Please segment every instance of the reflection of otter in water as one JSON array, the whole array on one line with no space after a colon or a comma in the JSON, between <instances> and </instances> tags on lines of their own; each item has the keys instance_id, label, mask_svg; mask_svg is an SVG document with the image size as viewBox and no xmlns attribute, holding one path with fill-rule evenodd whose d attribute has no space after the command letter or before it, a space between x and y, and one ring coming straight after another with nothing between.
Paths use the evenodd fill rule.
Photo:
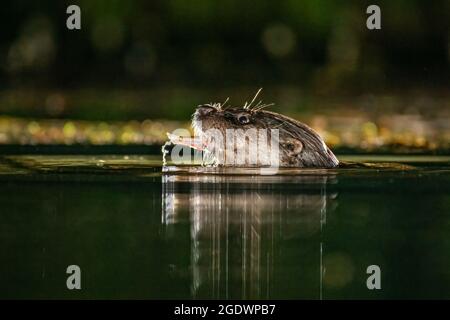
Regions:
<instances>
[{"instance_id":1,"label":"reflection of otter in water","mask_svg":"<svg viewBox=\"0 0 450 320\"><path fill-rule=\"evenodd\" d=\"M163 177L163 220L167 228L189 221L190 226L191 248L192 295L196 298L271 298L277 291L277 279L292 276L284 270L277 270L277 265L282 264L283 254L289 255L289 248L280 253L280 244L301 242L300 246L293 247L296 255L306 249L308 260L313 260L314 270L307 270L306 274L315 273L317 277L305 277L305 282L291 284L298 291L314 288L314 298L319 295L320 252L321 230L333 196L326 193L326 184L334 179L330 176L304 176L290 177L290 181L284 177L252 177L252 184L244 183L239 176L192 176L168 175ZM306 260L292 266L295 273L302 269L304 263L308 269L312 262Z\"/></svg>"},{"instance_id":2,"label":"reflection of otter in water","mask_svg":"<svg viewBox=\"0 0 450 320\"><path fill-rule=\"evenodd\" d=\"M233 132L255 130L259 132L266 132L270 140L272 130L276 129L278 134L276 139L278 146L278 166L283 167L317 167L330 168L338 166L339 162L333 153L326 145L322 138L310 127L296 120L274 112L263 110L266 105L257 104L252 106L256 96L252 102L241 107L225 107L219 103L202 105L197 108L193 116L192 123L195 135L203 140L203 144L200 148L208 149L208 143L216 139L210 136L219 134L223 139L227 140L227 131L233 128ZM242 143L233 143L233 147L222 151L225 155L217 156L220 151L216 146L211 148L215 154L215 163L221 165L229 165L223 160L228 157L225 152L233 152L232 159L244 151ZM249 164L244 162L244 166Z\"/></svg>"}]
</instances>

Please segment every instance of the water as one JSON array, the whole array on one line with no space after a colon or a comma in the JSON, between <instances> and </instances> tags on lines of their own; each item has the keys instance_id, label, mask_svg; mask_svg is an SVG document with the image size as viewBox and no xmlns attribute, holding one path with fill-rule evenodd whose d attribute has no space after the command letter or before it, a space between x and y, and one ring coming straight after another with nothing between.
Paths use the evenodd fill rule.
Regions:
<instances>
[{"instance_id":1,"label":"water","mask_svg":"<svg viewBox=\"0 0 450 320\"><path fill-rule=\"evenodd\" d=\"M339 157L343 160L358 162L344 168L329 170L283 170L276 176L261 176L251 170L218 170L195 167L167 167L162 174L160 157L138 156L0 156L0 298L216 298L325 299L346 298L450 298L450 157ZM66 267L73 264L80 266L82 273L82 290L66 290ZM381 268L381 290L368 290L366 270L372 264Z\"/></svg>"}]
</instances>

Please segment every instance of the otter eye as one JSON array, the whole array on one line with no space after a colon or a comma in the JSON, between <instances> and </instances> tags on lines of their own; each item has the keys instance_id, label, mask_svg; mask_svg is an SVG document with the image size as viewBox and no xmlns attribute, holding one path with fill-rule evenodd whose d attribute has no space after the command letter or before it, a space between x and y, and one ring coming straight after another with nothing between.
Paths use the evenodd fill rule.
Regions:
<instances>
[{"instance_id":1,"label":"otter eye","mask_svg":"<svg viewBox=\"0 0 450 320\"><path fill-rule=\"evenodd\" d=\"M246 124L250 122L250 120L248 116L246 115L241 114L241 115L238 116L238 121L242 124Z\"/></svg>"}]
</instances>

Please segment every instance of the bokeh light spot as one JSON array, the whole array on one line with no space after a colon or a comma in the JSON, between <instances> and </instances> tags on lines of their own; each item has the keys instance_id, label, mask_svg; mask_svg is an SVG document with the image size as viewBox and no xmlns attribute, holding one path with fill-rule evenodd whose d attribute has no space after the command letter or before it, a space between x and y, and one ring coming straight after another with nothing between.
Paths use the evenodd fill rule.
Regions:
<instances>
[{"instance_id":1,"label":"bokeh light spot","mask_svg":"<svg viewBox=\"0 0 450 320\"><path fill-rule=\"evenodd\" d=\"M291 28L283 24L275 24L267 27L263 32L262 37L262 41L265 48L269 54L275 57L283 57L288 55L292 53L295 47L296 43L296 36Z\"/></svg>"}]
</instances>

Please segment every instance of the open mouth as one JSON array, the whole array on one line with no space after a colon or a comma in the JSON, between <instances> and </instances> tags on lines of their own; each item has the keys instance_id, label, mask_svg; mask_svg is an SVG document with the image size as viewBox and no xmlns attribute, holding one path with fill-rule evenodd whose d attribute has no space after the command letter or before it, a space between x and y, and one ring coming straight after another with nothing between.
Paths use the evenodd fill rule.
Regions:
<instances>
[{"instance_id":1,"label":"open mouth","mask_svg":"<svg viewBox=\"0 0 450 320\"><path fill-rule=\"evenodd\" d=\"M170 141L171 142L176 145L188 146L189 147L197 150L204 151L206 150L206 145L202 140L201 138L195 137L189 137L179 136L171 133L167 133L167 135Z\"/></svg>"},{"instance_id":2,"label":"open mouth","mask_svg":"<svg viewBox=\"0 0 450 320\"><path fill-rule=\"evenodd\" d=\"M167 133L169 141L163 146L163 163L166 164L166 153L169 153L165 150L165 146L169 143L176 145L185 146L198 151L201 151L202 155L201 158L201 162L200 162L202 166L217 166L219 163L216 158L215 153L208 150L208 146L205 141L205 140L197 136L192 137L186 136L181 136L171 133Z\"/></svg>"}]
</instances>

